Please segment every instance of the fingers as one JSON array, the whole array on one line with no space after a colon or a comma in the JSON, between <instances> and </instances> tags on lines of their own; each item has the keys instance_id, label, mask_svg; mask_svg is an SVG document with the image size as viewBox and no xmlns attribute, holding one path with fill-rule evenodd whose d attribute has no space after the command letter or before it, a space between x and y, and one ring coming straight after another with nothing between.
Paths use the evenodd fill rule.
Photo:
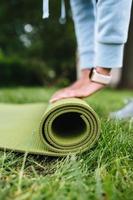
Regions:
<instances>
[{"instance_id":1,"label":"fingers","mask_svg":"<svg viewBox=\"0 0 133 200\"><path fill-rule=\"evenodd\" d=\"M75 96L75 95L74 91L68 90L70 91L65 91L59 94L55 95L50 99L50 103L52 103L61 99L67 98L71 98Z\"/></svg>"}]
</instances>

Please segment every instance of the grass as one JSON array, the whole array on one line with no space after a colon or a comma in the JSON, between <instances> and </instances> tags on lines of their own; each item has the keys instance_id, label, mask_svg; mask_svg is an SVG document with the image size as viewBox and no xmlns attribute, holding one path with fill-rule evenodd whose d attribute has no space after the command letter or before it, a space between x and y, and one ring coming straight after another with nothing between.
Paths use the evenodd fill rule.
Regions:
<instances>
[{"instance_id":1,"label":"grass","mask_svg":"<svg viewBox=\"0 0 133 200\"><path fill-rule=\"evenodd\" d=\"M6 151L0 151L0 200L57 200L133 200L133 121L131 120L124 122L109 121L107 118L109 113L110 112L119 108L123 105L123 99L133 96L133 92L123 91L106 90L86 99L91 106L95 109L101 118L102 126L101 136L94 148L82 155L68 156L65 158L53 158L44 156L23 154ZM12 88L10 89L0 88L0 102L22 103L31 102L47 102L51 95L56 89L45 88Z\"/></svg>"}]
</instances>

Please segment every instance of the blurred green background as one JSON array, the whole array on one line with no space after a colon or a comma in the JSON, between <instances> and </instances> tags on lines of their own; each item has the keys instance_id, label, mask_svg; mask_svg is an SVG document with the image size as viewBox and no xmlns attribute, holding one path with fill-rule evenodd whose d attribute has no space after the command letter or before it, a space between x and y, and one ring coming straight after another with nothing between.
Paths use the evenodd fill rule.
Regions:
<instances>
[{"instance_id":1,"label":"blurred green background","mask_svg":"<svg viewBox=\"0 0 133 200\"><path fill-rule=\"evenodd\" d=\"M66 1L67 13L67 19L66 24L60 24L59 22L61 2L58 0L52 0L50 3L50 18L45 20L42 19L42 1L32 0L8 0L10 1L1 0L0 3L0 86L16 86L23 85L36 86L40 85L49 86L63 86L67 85L72 82L76 79L76 41L74 31L74 29L69 2L70 1ZM119 83L119 87L123 88L133 88L133 60L132 56L133 44L133 29L131 25L129 39L126 47L123 72Z\"/></svg>"}]
</instances>

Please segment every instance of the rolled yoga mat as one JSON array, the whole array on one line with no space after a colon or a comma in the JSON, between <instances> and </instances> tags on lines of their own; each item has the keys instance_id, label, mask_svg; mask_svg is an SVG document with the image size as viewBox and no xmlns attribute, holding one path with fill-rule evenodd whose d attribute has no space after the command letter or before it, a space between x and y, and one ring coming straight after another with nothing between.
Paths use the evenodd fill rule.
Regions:
<instances>
[{"instance_id":1,"label":"rolled yoga mat","mask_svg":"<svg viewBox=\"0 0 133 200\"><path fill-rule=\"evenodd\" d=\"M53 156L64 156L68 154L75 153L80 153L86 151L91 148L98 139L100 134L100 124L99 119L97 115L93 109L84 101L80 99L74 98L64 99L48 105L48 106L43 103L25 104L20 105L18 104L0 104L0 148L23 152Z\"/></svg>"}]
</instances>

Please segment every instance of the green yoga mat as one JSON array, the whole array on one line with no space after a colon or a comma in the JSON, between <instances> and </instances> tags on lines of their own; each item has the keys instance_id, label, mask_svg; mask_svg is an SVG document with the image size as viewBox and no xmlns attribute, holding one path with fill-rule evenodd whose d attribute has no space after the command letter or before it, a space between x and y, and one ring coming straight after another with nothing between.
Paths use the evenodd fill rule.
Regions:
<instances>
[{"instance_id":1,"label":"green yoga mat","mask_svg":"<svg viewBox=\"0 0 133 200\"><path fill-rule=\"evenodd\" d=\"M47 105L43 103L25 104L20 105L18 104L0 104L0 148L23 152L53 156L64 156L68 154L75 153L80 153L85 151L91 148L98 139L100 134L100 124L99 119L97 115L93 109L84 101L76 98L67 99L61 100L52 104Z\"/></svg>"}]
</instances>

